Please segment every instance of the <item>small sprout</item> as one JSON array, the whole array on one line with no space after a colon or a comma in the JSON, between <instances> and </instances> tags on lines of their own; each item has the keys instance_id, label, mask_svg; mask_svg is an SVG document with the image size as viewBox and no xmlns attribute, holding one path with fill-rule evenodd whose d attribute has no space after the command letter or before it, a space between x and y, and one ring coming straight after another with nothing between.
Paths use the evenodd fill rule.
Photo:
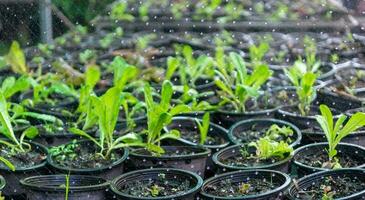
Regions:
<instances>
[{"instance_id":1,"label":"small sprout","mask_svg":"<svg viewBox=\"0 0 365 200\"><path fill-rule=\"evenodd\" d=\"M250 191L251 187L251 185L247 183L241 183L239 187L239 193L242 194L246 194Z\"/></svg>"},{"instance_id":2,"label":"small sprout","mask_svg":"<svg viewBox=\"0 0 365 200\"><path fill-rule=\"evenodd\" d=\"M165 188L161 187L160 187L156 184L154 184L149 190L151 194L152 197L155 197L159 195L161 190Z\"/></svg>"}]
</instances>

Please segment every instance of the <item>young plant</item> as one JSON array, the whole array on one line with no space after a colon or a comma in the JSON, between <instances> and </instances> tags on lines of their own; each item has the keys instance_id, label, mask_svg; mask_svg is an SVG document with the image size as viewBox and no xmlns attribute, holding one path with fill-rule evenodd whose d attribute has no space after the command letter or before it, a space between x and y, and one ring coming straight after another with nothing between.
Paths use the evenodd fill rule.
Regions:
<instances>
[{"instance_id":1,"label":"young plant","mask_svg":"<svg viewBox=\"0 0 365 200\"><path fill-rule=\"evenodd\" d=\"M269 51L270 47L269 43L265 41L262 41L258 46L254 45L251 45L249 48L250 61L252 62L253 68L262 64L263 64L263 59L266 53Z\"/></svg>"},{"instance_id":2,"label":"young plant","mask_svg":"<svg viewBox=\"0 0 365 200\"><path fill-rule=\"evenodd\" d=\"M296 93L299 101L298 108L302 116L306 116L307 114L310 110L310 106L313 100L315 99L316 95L316 90L314 86L315 83L318 75L313 73L314 72L309 72L303 67L301 67L297 65L295 65L288 70L284 69L284 72L296 89Z\"/></svg>"},{"instance_id":3,"label":"young plant","mask_svg":"<svg viewBox=\"0 0 365 200\"><path fill-rule=\"evenodd\" d=\"M190 108L186 105L182 104L174 106L170 104L173 92L173 87L170 81L165 80L162 86L161 95L161 99L159 103L155 102L153 98L151 88L147 82L144 88L145 103L147 110L148 129L143 132L147 132L147 139L146 146L147 150L158 155L162 154L166 151L160 146L161 141L165 139L179 139L180 135L179 131L175 130L170 130L169 132L162 134L162 129L170 123L171 123L173 116L190 111Z\"/></svg>"},{"instance_id":4,"label":"young plant","mask_svg":"<svg viewBox=\"0 0 365 200\"><path fill-rule=\"evenodd\" d=\"M332 168L342 168L337 157L337 153L336 146L340 143L342 139L354 132L365 125L365 113L359 112L351 116L351 118L344 124L347 118L345 115L341 114L335 124L333 118L332 112L327 106L322 104L320 107L321 115L316 115L316 119L323 131L326 137L328 144L328 149L327 149L329 161L327 163L323 163L323 165Z\"/></svg>"},{"instance_id":5,"label":"young plant","mask_svg":"<svg viewBox=\"0 0 365 200\"><path fill-rule=\"evenodd\" d=\"M117 27L119 28L116 28L114 32L109 33L101 39L99 41L99 45L104 49L110 48L108 47L117 39L123 36L123 29L121 27Z\"/></svg>"},{"instance_id":6,"label":"young plant","mask_svg":"<svg viewBox=\"0 0 365 200\"><path fill-rule=\"evenodd\" d=\"M245 63L241 56L236 53L229 53L229 59L231 64L234 68L230 75L225 69L220 67L216 72L218 76L215 81L216 84L220 90L218 92L223 100L220 105L230 104L236 112L246 112L246 102L250 99L257 99L260 95L260 89L263 84L272 76L272 72L267 65L260 65L255 68L252 73L248 73Z\"/></svg>"},{"instance_id":7,"label":"young plant","mask_svg":"<svg viewBox=\"0 0 365 200\"><path fill-rule=\"evenodd\" d=\"M15 94L19 92L23 92L28 90L32 85L34 82L35 81L31 78L27 76L23 75L17 79L15 77L11 76L8 77L4 80L3 81L0 90L2 92L6 99L8 99L12 97Z\"/></svg>"},{"instance_id":8,"label":"young plant","mask_svg":"<svg viewBox=\"0 0 365 200\"><path fill-rule=\"evenodd\" d=\"M256 148L256 157L261 160L266 160L272 158L276 158L283 159L288 155L289 155L293 152L293 148L287 143L283 141L278 142L270 139L267 137L263 137L258 140L258 141L249 143L249 146L252 146Z\"/></svg>"},{"instance_id":9,"label":"young plant","mask_svg":"<svg viewBox=\"0 0 365 200\"><path fill-rule=\"evenodd\" d=\"M203 117L202 122L196 118L195 117L195 121L198 126L200 134L200 145L204 145L206 141L208 135L210 122L210 113L208 112L206 112Z\"/></svg>"},{"instance_id":10,"label":"young plant","mask_svg":"<svg viewBox=\"0 0 365 200\"><path fill-rule=\"evenodd\" d=\"M266 131L265 136L272 140L276 141L282 137L284 137L283 136L288 138L287 141L287 142L291 142L289 137L293 135L293 130L291 128L287 126L283 126L281 127L276 124L272 124L269 129Z\"/></svg>"},{"instance_id":11,"label":"young plant","mask_svg":"<svg viewBox=\"0 0 365 200\"><path fill-rule=\"evenodd\" d=\"M9 53L5 56L5 60L7 64L11 66L12 71L19 74L26 74L29 72L29 68L26 63L26 60L25 55L18 42L17 41L13 41L10 47Z\"/></svg>"},{"instance_id":12,"label":"young plant","mask_svg":"<svg viewBox=\"0 0 365 200\"><path fill-rule=\"evenodd\" d=\"M216 10L222 4L222 0L200 0L196 6L195 16L194 14L193 18L197 20L202 19L212 20Z\"/></svg>"},{"instance_id":13,"label":"young plant","mask_svg":"<svg viewBox=\"0 0 365 200\"><path fill-rule=\"evenodd\" d=\"M0 132L9 140L0 139L0 143L4 145L10 149L10 155L15 155L19 153L25 153L31 150L31 145L28 143L24 141L25 137L32 139L38 135L38 131L39 130L34 127L30 127L25 130L21 135L19 139L16 137L11 122L11 118L8 112L8 104L2 92L0 92L0 119L1 125Z\"/></svg>"},{"instance_id":14,"label":"young plant","mask_svg":"<svg viewBox=\"0 0 365 200\"><path fill-rule=\"evenodd\" d=\"M111 19L116 20L134 21L134 16L126 12L128 7L128 5L127 1L121 1L114 4L110 14Z\"/></svg>"}]
</instances>

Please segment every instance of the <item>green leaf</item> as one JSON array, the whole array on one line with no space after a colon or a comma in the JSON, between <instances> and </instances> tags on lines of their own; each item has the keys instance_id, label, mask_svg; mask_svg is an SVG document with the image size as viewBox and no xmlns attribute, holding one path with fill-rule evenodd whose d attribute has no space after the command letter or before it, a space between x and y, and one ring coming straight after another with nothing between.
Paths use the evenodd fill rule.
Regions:
<instances>
[{"instance_id":1,"label":"green leaf","mask_svg":"<svg viewBox=\"0 0 365 200\"><path fill-rule=\"evenodd\" d=\"M8 160L3 157L0 156L0 161L4 163L11 171L15 171L16 169L14 165Z\"/></svg>"},{"instance_id":2,"label":"green leaf","mask_svg":"<svg viewBox=\"0 0 365 200\"><path fill-rule=\"evenodd\" d=\"M28 71L28 66L26 65L26 61L24 53L20 47L19 43L17 41L13 41L10 48L9 52L5 57L6 62L10 65L12 69L15 73L26 74Z\"/></svg>"},{"instance_id":3,"label":"green leaf","mask_svg":"<svg viewBox=\"0 0 365 200\"><path fill-rule=\"evenodd\" d=\"M172 95L173 95L173 87L171 82L167 80L166 80L163 82L161 94L161 99L160 106L163 110L167 110L169 108Z\"/></svg>"},{"instance_id":4,"label":"green leaf","mask_svg":"<svg viewBox=\"0 0 365 200\"><path fill-rule=\"evenodd\" d=\"M74 127L67 129L71 132L70 133L76 134L74 135L78 135L87 139L91 141L95 144L100 147L102 147L100 143L97 141L91 136L84 131Z\"/></svg>"},{"instance_id":5,"label":"green leaf","mask_svg":"<svg viewBox=\"0 0 365 200\"><path fill-rule=\"evenodd\" d=\"M18 145L20 145L14 134L12 125L11 124L11 118L8 113L8 110L7 103L4 96L2 92L0 92L0 120L3 130L2 132L4 136Z\"/></svg>"},{"instance_id":6,"label":"green leaf","mask_svg":"<svg viewBox=\"0 0 365 200\"><path fill-rule=\"evenodd\" d=\"M132 80L137 76L138 72L137 68L134 66L128 64L122 57L118 56L117 57L116 56L111 64L111 66L114 71L114 81L113 79L114 86L118 86L122 91L123 89L127 83L127 82Z\"/></svg>"},{"instance_id":7,"label":"green leaf","mask_svg":"<svg viewBox=\"0 0 365 200\"><path fill-rule=\"evenodd\" d=\"M39 135L39 132L37 128L33 126L32 126L28 128L22 133L26 136L24 137L27 137L29 139L33 139Z\"/></svg>"},{"instance_id":8,"label":"green leaf","mask_svg":"<svg viewBox=\"0 0 365 200\"><path fill-rule=\"evenodd\" d=\"M167 62L167 68L165 76L165 80L170 80L173 75L180 65L180 63L179 59L172 57L168 57Z\"/></svg>"},{"instance_id":9,"label":"green leaf","mask_svg":"<svg viewBox=\"0 0 365 200\"><path fill-rule=\"evenodd\" d=\"M99 68L96 66L88 66L86 71L85 73L86 81L85 79L85 84L91 88L95 88L94 87L98 82L100 80L100 76L101 76Z\"/></svg>"},{"instance_id":10,"label":"green leaf","mask_svg":"<svg viewBox=\"0 0 365 200\"><path fill-rule=\"evenodd\" d=\"M203 117L202 122L202 123L196 118L195 117L195 121L198 125L200 134L200 144L203 145L205 144L209 130L210 122L210 113L208 112L206 112Z\"/></svg>"},{"instance_id":11,"label":"green leaf","mask_svg":"<svg viewBox=\"0 0 365 200\"><path fill-rule=\"evenodd\" d=\"M237 74L238 72L238 76L237 78L239 83L243 83L247 75L247 71L245 63L243 59L239 54L232 52L229 55L230 60L235 68L236 68Z\"/></svg>"},{"instance_id":12,"label":"green leaf","mask_svg":"<svg viewBox=\"0 0 365 200\"><path fill-rule=\"evenodd\" d=\"M189 112L191 111L191 108L189 106L182 104L180 105L178 105L172 108L171 109L169 113L173 116Z\"/></svg>"},{"instance_id":13,"label":"green leaf","mask_svg":"<svg viewBox=\"0 0 365 200\"><path fill-rule=\"evenodd\" d=\"M177 130L172 130L168 132L164 134L163 134L158 138L154 141L156 143L166 139L171 139L176 140L180 138L180 132Z\"/></svg>"}]
</instances>

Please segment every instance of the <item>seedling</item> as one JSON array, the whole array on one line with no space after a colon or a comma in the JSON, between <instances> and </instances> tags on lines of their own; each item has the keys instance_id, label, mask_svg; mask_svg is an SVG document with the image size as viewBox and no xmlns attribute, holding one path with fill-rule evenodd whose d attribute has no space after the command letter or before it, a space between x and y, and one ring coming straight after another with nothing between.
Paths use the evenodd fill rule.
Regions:
<instances>
[{"instance_id":1,"label":"seedling","mask_svg":"<svg viewBox=\"0 0 365 200\"><path fill-rule=\"evenodd\" d=\"M199 129L200 135L200 145L204 145L206 141L209 130L210 120L210 116L209 112L206 112L203 117L202 122L201 122L196 118L195 117L195 121L197 124Z\"/></svg>"},{"instance_id":2,"label":"seedling","mask_svg":"<svg viewBox=\"0 0 365 200\"><path fill-rule=\"evenodd\" d=\"M21 74L26 74L29 72L29 68L26 63L26 60L25 55L18 42L17 41L13 41L10 47L9 53L5 56L5 60L8 65L10 65L13 72Z\"/></svg>"},{"instance_id":3,"label":"seedling","mask_svg":"<svg viewBox=\"0 0 365 200\"><path fill-rule=\"evenodd\" d=\"M165 188L159 186L156 184L154 184L149 190L151 194L152 197L156 197L161 193L159 192Z\"/></svg>"},{"instance_id":4,"label":"seedling","mask_svg":"<svg viewBox=\"0 0 365 200\"><path fill-rule=\"evenodd\" d=\"M249 146L252 146L256 148L256 155L255 157L261 160L266 160L272 158L276 158L283 159L287 156L291 154L293 152L293 148L287 143L283 141L278 142L271 139L267 137L263 137L258 140L258 141L249 143Z\"/></svg>"},{"instance_id":5,"label":"seedling","mask_svg":"<svg viewBox=\"0 0 365 200\"><path fill-rule=\"evenodd\" d=\"M272 124L269 129L266 131L265 136L271 139L272 140L276 141L281 137L283 136L288 138L287 141L287 142L291 142L289 137L293 135L293 130L291 128L287 126L283 126L281 127L276 124Z\"/></svg>"},{"instance_id":6,"label":"seedling","mask_svg":"<svg viewBox=\"0 0 365 200\"><path fill-rule=\"evenodd\" d=\"M120 1L113 5L113 7L110 15L111 19L115 20L119 20L132 21L134 20L134 16L126 12L128 7L128 3L125 1Z\"/></svg>"},{"instance_id":7,"label":"seedling","mask_svg":"<svg viewBox=\"0 0 365 200\"><path fill-rule=\"evenodd\" d=\"M96 52L94 50L86 49L86 50L80 53L79 56L79 61L84 64L89 64L94 63L97 57Z\"/></svg>"},{"instance_id":8,"label":"seedling","mask_svg":"<svg viewBox=\"0 0 365 200\"><path fill-rule=\"evenodd\" d=\"M7 99L11 98L14 94L28 90L31 86L34 81L33 79L27 76L23 75L17 79L15 77L11 76L8 77L3 81L0 89L6 99Z\"/></svg>"},{"instance_id":9,"label":"seedling","mask_svg":"<svg viewBox=\"0 0 365 200\"><path fill-rule=\"evenodd\" d=\"M258 46L254 45L252 45L249 47L250 61L252 62L253 68L262 64L263 64L263 59L266 53L269 51L270 47L269 43L265 41L262 41Z\"/></svg>"},{"instance_id":10,"label":"seedling","mask_svg":"<svg viewBox=\"0 0 365 200\"><path fill-rule=\"evenodd\" d=\"M218 67L220 69L215 71L218 76L215 81L216 84L220 90L219 93L222 99L223 99L220 105L230 104L236 112L246 112L246 102L251 99L256 99L261 95L260 89L263 84L269 79L272 74L272 72L267 65L260 65L255 68L251 74L248 73L245 63L241 56L236 53L229 53L230 64L234 66L234 71L229 74L227 70L222 67Z\"/></svg>"},{"instance_id":11,"label":"seedling","mask_svg":"<svg viewBox=\"0 0 365 200\"><path fill-rule=\"evenodd\" d=\"M15 155L18 153L23 153L27 152L31 150L31 145L28 143L24 141L25 137L32 139L38 135L38 130L34 127L30 127L25 130L21 135L19 139L17 139L13 130L13 127L11 123L11 118L8 112L8 104L2 92L0 92L0 117L1 127L0 131L9 141L1 139L0 143L6 146L11 150L10 153L11 155Z\"/></svg>"},{"instance_id":12,"label":"seedling","mask_svg":"<svg viewBox=\"0 0 365 200\"><path fill-rule=\"evenodd\" d=\"M317 74L312 73L314 72L308 72L304 67L300 67L303 65L295 65L288 70L284 69L284 71L286 75L294 86L295 86L297 95L299 100L298 108L302 116L306 116L310 110L310 106L316 96L316 90L314 86L315 83L317 78Z\"/></svg>"},{"instance_id":13,"label":"seedling","mask_svg":"<svg viewBox=\"0 0 365 200\"><path fill-rule=\"evenodd\" d=\"M186 105L182 104L174 106L170 104L173 92L173 87L170 81L165 80L162 86L161 95L161 99L159 103L155 102L153 98L151 88L148 83L145 84L144 91L145 100L147 111L148 128L143 132L147 134L147 139L146 146L147 150L158 155L165 153L164 149L160 145L161 141L165 139L179 139L180 135L179 131L175 130L170 130L169 132L162 134L163 127L171 123L173 116L183 113L190 112L190 108Z\"/></svg>"},{"instance_id":14,"label":"seedling","mask_svg":"<svg viewBox=\"0 0 365 200\"><path fill-rule=\"evenodd\" d=\"M193 17L193 19L200 20L198 19L203 19L212 20L215 12L220 5L222 4L222 0L200 0L196 6L196 9L195 14Z\"/></svg>"},{"instance_id":15,"label":"seedling","mask_svg":"<svg viewBox=\"0 0 365 200\"><path fill-rule=\"evenodd\" d=\"M101 39L99 40L99 44L102 48L106 49L117 39L123 36L123 29L121 27L117 27L119 28L116 28L114 32L110 33L109 33Z\"/></svg>"},{"instance_id":16,"label":"seedling","mask_svg":"<svg viewBox=\"0 0 365 200\"><path fill-rule=\"evenodd\" d=\"M239 193L242 194L246 194L250 191L251 187L252 186L248 183L241 183L239 187Z\"/></svg>"},{"instance_id":17,"label":"seedling","mask_svg":"<svg viewBox=\"0 0 365 200\"><path fill-rule=\"evenodd\" d=\"M323 166L333 168L342 168L337 157L337 153L336 146L340 143L342 139L351 134L357 130L365 125L365 113L359 112L351 116L351 118L344 124L347 118L345 115L341 114L334 125L333 116L331 110L327 106L322 104L320 107L321 115L317 115L316 118L317 121L321 127L326 137L328 144L328 149L327 149L329 161L327 163L323 163Z\"/></svg>"}]
</instances>

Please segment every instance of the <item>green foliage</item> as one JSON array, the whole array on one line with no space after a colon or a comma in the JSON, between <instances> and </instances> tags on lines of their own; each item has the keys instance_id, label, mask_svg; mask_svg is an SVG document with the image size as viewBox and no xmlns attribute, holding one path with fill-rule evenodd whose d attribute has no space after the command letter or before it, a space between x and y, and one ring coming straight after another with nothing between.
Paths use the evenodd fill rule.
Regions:
<instances>
[{"instance_id":1,"label":"green foliage","mask_svg":"<svg viewBox=\"0 0 365 200\"><path fill-rule=\"evenodd\" d=\"M161 193L159 192L165 188L160 187L156 184L154 184L149 190L151 194L152 197L156 197Z\"/></svg>"},{"instance_id":2,"label":"green foliage","mask_svg":"<svg viewBox=\"0 0 365 200\"><path fill-rule=\"evenodd\" d=\"M288 70L284 69L284 72L291 82L296 89L296 93L298 97L299 101L298 107L300 111L301 115L305 116L309 112L311 103L315 99L316 95L316 90L314 86L315 83L318 75L306 70L305 66L301 65L295 65Z\"/></svg>"},{"instance_id":3,"label":"green foliage","mask_svg":"<svg viewBox=\"0 0 365 200\"><path fill-rule=\"evenodd\" d=\"M210 113L208 112L206 112L203 117L202 121L198 120L200 119L195 118L195 121L198 126L200 134L200 145L204 145L206 141L208 135L210 123Z\"/></svg>"},{"instance_id":4,"label":"green foliage","mask_svg":"<svg viewBox=\"0 0 365 200\"><path fill-rule=\"evenodd\" d=\"M114 4L110 15L111 19L116 20L134 21L134 16L130 14L127 13L128 3L125 1L121 1Z\"/></svg>"},{"instance_id":5,"label":"green foliage","mask_svg":"<svg viewBox=\"0 0 365 200\"><path fill-rule=\"evenodd\" d=\"M326 137L328 144L328 150L327 150L331 169L332 168L342 168L338 161L336 157L337 153L336 146L340 143L342 139L354 132L365 125L365 113L361 113L359 112L351 116L351 117L344 126L344 123L347 118L345 115L341 114L335 124L334 122L332 113L330 109L325 105L320 105L321 115L317 115L316 118L317 121L321 127Z\"/></svg>"},{"instance_id":6,"label":"green foliage","mask_svg":"<svg viewBox=\"0 0 365 200\"><path fill-rule=\"evenodd\" d=\"M165 139L179 139L180 135L179 131L175 130L170 130L169 132L162 134L163 127L171 123L173 116L190 111L190 108L186 105L182 104L174 106L170 104L173 92L173 87L170 81L165 80L162 86L161 95L161 99L159 103L155 102L153 99L151 88L147 82L144 88L144 93L147 112L147 119L148 123L147 134L147 139L146 146L147 150L153 153L162 154L166 151L160 146L160 142Z\"/></svg>"},{"instance_id":7,"label":"green foliage","mask_svg":"<svg viewBox=\"0 0 365 200\"><path fill-rule=\"evenodd\" d=\"M193 19L197 20L201 19L212 20L215 13L218 7L221 6L222 2L222 0L200 0L196 5L196 9L194 15L193 14Z\"/></svg>"},{"instance_id":8,"label":"green foliage","mask_svg":"<svg viewBox=\"0 0 365 200\"><path fill-rule=\"evenodd\" d=\"M3 157L0 156L0 162L3 162L11 171L15 171L16 169L14 165L8 160ZM0 197L1 199L1 195Z\"/></svg>"},{"instance_id":9,"label":"green foliage","mask_svg":"<svg viewBox=\"0 0 365 200\"><path fill-rule=\"evenodd\" d=\"M256 157L260 159L260 160L264 160L272 158L276 158L283 159L289 155L293 152L293 148L287 143L283 141L278 142L270 139L266 137L262 137L258 141L250 143L250 146L254 146L256 149Z\"/></svg>"},{"instance_id":10,"label":"green foliage","mask_svg":"<svg viewBox=\"0 0 365 200\"><path fill-rule=\"evenodd\" d=\"M290 140L290 138L289 137L293 135L293 130L288 126L283 126L281 127L276 124L272 124L269 129L266 131L265 136L272 140L276 141L283 136L288 138ZM287 142L291 142L292 141L287 141Z\"/></svg>"},{"instance_id":11,"label":"green foliage","mask_svg":"<svg viewBox=\"0 0 365 200\"><path fill-rule=\"evenodd\" d=\"M258 46L254 45L251 45L249 48L250 61L252 62L253 66L253 68L261 64L263 64L263 59L266 53L269 51L270 47L269 43L265 41L262 41Z\"/></svg>"},{"instance_id":12,"label":"green foliage","mask_svg":"<svg viewBox=\"0 0 365 200\"><path fill-rule=\"evenodd\" d=\"M13 72L21 74L26 74L29 72L29 68L26 63L26 59L24 53L19 44L17 41L13 41L10 48L9 52L5 57L5 59L8 65L10 65Z\"/></svg>"},{"instance_id":13,"label":"green foliage","mask_svg":"<svg viewBox=\"0 0 365 200\"><path fill-rule=\"evenodd\" d=\"M38 130L34 127L30 127L24 131L21 135L19 140L17 139L13 130L13 127L11 123L11 118L8 112L8 104L2 92L0 92L0 117L1 127L0 132L10 141L7 141L2 139L1 138L0 143L7 146L7 147L11 149L11 153L16 154L20 152L24 152L31 149L31 146L27 143L24 140L25 137L32 139L38 135ZM25 146L28 149L24 149Z\"/></svg>"},{"instance_id":14,"label":"green foliage","mask_svg":"<svg viewBox=\"0 0 365 200\"><path fill-rule=\"evenodd\" d=\"M218 67L216 73L218 76L215 81L216 84L220 90L219 93L222 99L221 106L228 103L233 107L235 111L240 112L245 112L246 110L245 103L250 99L257 99L260 95L260 89L263 84L272 76L272 72L267 65L260 65L255 68L251 74L248 73L245 63L241 56L236 53L230 53L229 58L230 64L234 67L234 71L229 72L223 67Z\"/></svg>"},{"instance_id":15,"label":"green foliage","mask_svg":"<svg viewBox=\"0 0 365 200\"><path fill-rule=\"evenodd\" d=\"M80 53L79 56L79 61L84 64L94 63L97 57L96 52L94 50L86 49L86 50Z\"/></svg>"},{"instance_id":16,"label":"green foliage","mask_svg":"<svg viewBox=\"0 0 365 200\"><path fill-rule=\"evenodd\" d=\"M19 92L23 92L29 89L34 81L33 79L27 76L21 76L20 78L16 79L15 77L9 76L3 81L0 89L3 94L7 100L8 99L11 98L13 95Z\"/></svg>"}]
</instances>

